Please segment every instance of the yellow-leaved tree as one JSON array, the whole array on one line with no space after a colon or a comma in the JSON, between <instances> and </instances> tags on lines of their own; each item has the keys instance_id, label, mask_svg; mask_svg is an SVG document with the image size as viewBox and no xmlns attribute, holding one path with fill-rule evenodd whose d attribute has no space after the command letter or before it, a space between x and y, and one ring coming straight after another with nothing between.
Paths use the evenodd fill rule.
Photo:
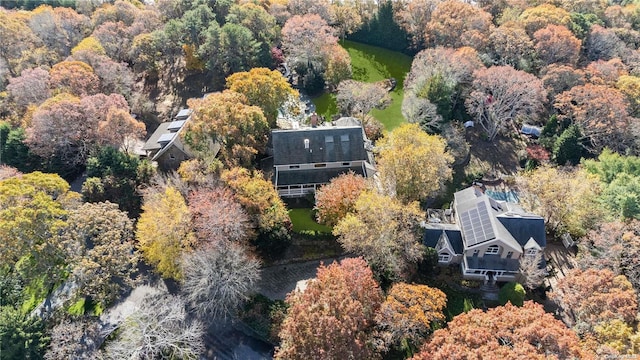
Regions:
<instances>
[{"instance_id":1,"label":"yellow-leaved tree","mask_svg":"<svg viewBox=\"0 0 640 360\"><path fill-rule=\"evenodd\" d=\"M175 188L169 186L164 191L151 193L146 196L142 208L143 212L137 224L136 235L138 246L145 260L156 268L157 272L166 278L181 279L180 263L181 255L185 252L192 250L195 243L195 237L191 229L191 217L184 198Z\"/></svg>"},{"instance_id":2,"label":"yellow-leaved tree","mask_svg":"<svg viewBox=\"0 0 640 360\"><path fill-rule=\"evenodd\" d=\"M406 124L394 130L379 141L377 147L379 152L378 163L380 178L385 189L389 194L393 194L405 203L422 200L435 195L444 188L445 182L451 179L452 175L451 165L454 158L446 151L446 141L438 135L429 135L420 128L418 124Z\"/></svg>"},{"instance_id":3,"label":"yellow-leaved tree","mask_svg":"<svg viewBox=\"0 0 640 360\"><path fill-rule=\"evenodd\" d=\"M520 200L526 209L543 217L548 231L552 233L569 232L572 236L579 237L584 235L595 226L597 221L602 218L602 210L597 198L600 191L600 184L596 177L588 174L581 169L571 171L547 166L542 166L517 178L520 191Z\"/></svg>"}]
</instances>

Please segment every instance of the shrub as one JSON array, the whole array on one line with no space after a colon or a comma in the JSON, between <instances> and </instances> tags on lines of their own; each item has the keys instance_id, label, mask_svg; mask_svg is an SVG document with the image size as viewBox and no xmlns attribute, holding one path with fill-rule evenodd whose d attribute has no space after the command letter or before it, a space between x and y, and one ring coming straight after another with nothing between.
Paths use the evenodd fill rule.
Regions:
<instances>
[{"instance_id":1,"label":"shrub","mask_svg":"<svg viewBox=\"0 0 640 360\"><path fill-rule=\"evenodd\" d=\"M501 305L505 305L508 302L516 306L520 307L523 305L526 292L523 286L516 282L509 282L503 286L500 290L499 295L499 301Z\"/></svg>"}]
</instances>

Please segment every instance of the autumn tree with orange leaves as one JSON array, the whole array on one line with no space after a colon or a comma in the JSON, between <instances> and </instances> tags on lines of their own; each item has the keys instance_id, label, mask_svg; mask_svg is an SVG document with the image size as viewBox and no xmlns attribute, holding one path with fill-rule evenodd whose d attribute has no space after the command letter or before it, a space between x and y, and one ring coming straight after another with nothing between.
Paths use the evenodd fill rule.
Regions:
<instances>
[{"instance_id":1,"label":"autumn tree with orange leaves","mask_svg":"<svg viewBox=\"0 0 640 360\"><path fill-rule=\"evenodd\" d=\"M569 312L575 320L574 330L582 334L593 332L594 326L613 319L619 319L627 323L632 323L635 319L638 307L636 293L631 284L624 275L617 275L608 269L589 269L585 270L575 269L567 273L565 277L559 280L551 295L565 311Z\"/></svg>"},{"instance_id":2,"label":"autumn tree with orange leaves","mask_svg":"<svg viewBox=\"0 0 640 360\"><path fill-rule=\"evenodd\" d=\"M558 114L558 119L568 121L578 126L587 140L586 149L593 153L599 153L606 146L618 151L624 151L630 143L630 130L638 121L628 115L626 97L618 90L604 85L585 84L581 86L576 86L556 96L554 106Z\"/></svg>"},{"instance_id":3,"label":"autumn tree with orange leaves","mask_svg":"<svg viewBox=\"0 0 640 360\"><path fill-rule=\"evenodd\" d=\"M447 328L436 331L430 341L424 345L420 353L413 357L413 360L454 360L487 358L488 359L547 359L551 358L564 359L578 358L580 359L591 358L589 353L582 349L577 334L566 327L563 323L544 311L542 306L530 301L519 307L509 304L484 311L479 309L475 309L457 316L447 324Z\"/></svg>"},{"instance_id":4,"label":"autumn tree with orange leaves","mask_svg":"<svg viewBox=\"0 0 640 360\"><path fill-rule=\"evenodd\" d=\"M446 296L441 290L424 285L415 285L403 283L396 283L390 290L376 317L376 321L382 338L388 347L401 347L406 340L410 348L419 348L432 330L432 325L439 324L445 320L443 312L447 300Z\"/></svg>"},{"instance_id":5,"label":"autumn tree with orange leaves","mask_svg":"<svg viewBox=\"0 0 640 360\"><path fill-rule=\"evenodd\" d=\"M316 202L317 218L319 222L333 227L341 219L349 213L355 211L355 204L359 196L366 186L366 182L363 177L352 172L331 179L330 183L324 185L316 191Z\"/></svg>"},{"instance_id":6,"label":"autumn tree with orange leaves","mask_svg":"<svg viewBox=\"0 0 640 360\"><path fill-rule=\"evenodd\" d=\"M379 359L374 342L375 323L374 317L383 300L383 295L371 272L363 258L343 259L339 264L335 262L328 266L321 265L318 269L317 278L310 280L304 291L295 291L289 294L286 301L290 306L280 332L281 346L276 350L275 359Z\"/></svg>"}]
</instances>

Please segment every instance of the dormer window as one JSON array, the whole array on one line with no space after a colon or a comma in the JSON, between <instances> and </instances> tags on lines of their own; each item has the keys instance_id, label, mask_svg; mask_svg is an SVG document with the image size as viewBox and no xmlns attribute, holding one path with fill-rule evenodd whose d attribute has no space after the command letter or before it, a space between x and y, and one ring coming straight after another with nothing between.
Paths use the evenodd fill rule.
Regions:
<instances>
[{"instance_id":1,"label":"dormer window","mask_svg":"<svg viewBox=\"0 0 640 360\"><path fill-rule=\"evenodd\" d=\"M310 140L308 139L304 139L304 147L305 149L309 149L310 145Z\"/></svg>"},{"instance_id":2,"label":"dormer window","mask_svg":"<svg viewBox=\"0 0 640 360\"><path fill-rule=\"evenodd\" d=\"M537 254L538 250L534 248L529 248L531 249L527 249L525 255L528 256L535 256Z\"/></svg>"}]
</instances>

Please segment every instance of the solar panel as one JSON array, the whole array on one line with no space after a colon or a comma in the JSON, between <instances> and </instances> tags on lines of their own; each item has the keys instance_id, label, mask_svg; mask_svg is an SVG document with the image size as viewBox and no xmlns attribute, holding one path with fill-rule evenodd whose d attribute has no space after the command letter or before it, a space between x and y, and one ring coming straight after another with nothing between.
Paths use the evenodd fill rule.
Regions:
<instances>
[{"instance_id":1,"label":"solar panel","mask_svg":"<svg viewBox=\"0 0 640 360\"><path fill-rule=\"evenodd\" d=\"M181 127L185 124L186 120L175 120L170 123L167 129L172 132L178 131Z\"/></svg>"},{"instance_id":2,"label":"solar panel","mask_svg":"<svg viewBox=\"0 0 640 360\"><path fill-rule=\"evenodd\" d=\"M164 133L166 134L162 134L158 139L158 143L167 143L171 141L176 134L174 133Z\"/></svg>"},{"instance_id":3,"label":"solar panel","mask_svg":"<svg viewBox=\"0 0 640 360\"><path fill-rule=\"evenodd\" d=\"M495 238L495 233L491 221L489 210L487 205L484 201L477 204L477 206L461 214L460 218L461 220L461 226L467 245L472 246L485 241L490 240Z\"/></svg>"}]
</instances>

